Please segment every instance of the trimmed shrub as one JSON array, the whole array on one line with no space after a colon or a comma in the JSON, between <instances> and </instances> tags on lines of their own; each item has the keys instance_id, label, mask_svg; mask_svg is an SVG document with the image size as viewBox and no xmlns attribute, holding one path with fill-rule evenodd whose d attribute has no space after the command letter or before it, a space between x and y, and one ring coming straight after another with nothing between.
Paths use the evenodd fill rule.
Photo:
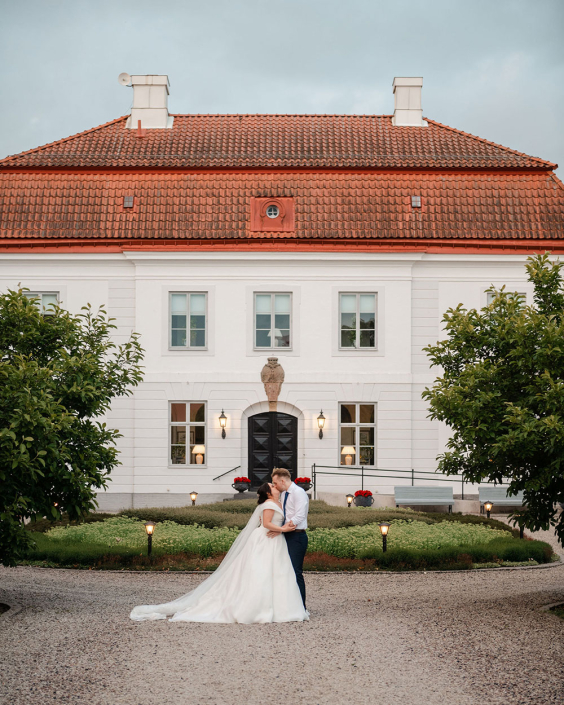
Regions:
<instances>
[{"instance_id":1,"label":"trimmed shrub","mask_svg":"<svg viewBox=\"0 0 564 705\"><path fill-rule=\"evenodd\" d=\"M452 546L437 549L423 550L415 550L408 548L392 548L383 554L381 546L374 546L360 552L359 557L363 559L373 559L378 566L398 570L410 570L427 569L470 568L475 563L482 563L507 561L516 562L527 562L531 559L539 563L551 562L552 550L548 544L540 541L527 541L511 538L497 538L486 544L476 544Z\"/></svg>"},{"instance_id":2,"label":"trimmed shrub","mask_svg":"<svg viewBox=\"0 0 564 705\"><path fill-rule=\"evenodd\" d=\"M115 514L103 513L88 513L80 520L70 520L67 514L63 514L60 520L56 521L49 520L44 518L39 520L32 521L25 526L25 529L31 532L44 533L55 527L64 526L76 526L83 523L91 523L102 522L107 519L115 517Z\"/></svg>"}]
</instances>

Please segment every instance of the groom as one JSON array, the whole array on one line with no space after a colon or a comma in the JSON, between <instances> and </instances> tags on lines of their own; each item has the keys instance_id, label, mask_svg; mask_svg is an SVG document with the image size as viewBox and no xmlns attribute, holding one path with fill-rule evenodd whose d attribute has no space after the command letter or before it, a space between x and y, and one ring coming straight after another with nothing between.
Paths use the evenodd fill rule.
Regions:
<instances>
[{"instance_id":1,"label":"groom","mask_svg":"<svg viewBox=\"0 0 564 705\"><path fill-rule=\"evenodd\" d=\"M280 499L284 512L284 523L291 522L295 525L295 529L284 533L290 558L293 566L304 606L306 606L306 592L303 574L303 563L308 544L307 527L307 518L309 506L309 498L306 492L300 487L292 482L290 473L287 469L279 468L274 468L272 472L272 484L282 493ZM269 532L268 536L273 537L279 535L275 532Z\"/></svg>"}]
</instances>

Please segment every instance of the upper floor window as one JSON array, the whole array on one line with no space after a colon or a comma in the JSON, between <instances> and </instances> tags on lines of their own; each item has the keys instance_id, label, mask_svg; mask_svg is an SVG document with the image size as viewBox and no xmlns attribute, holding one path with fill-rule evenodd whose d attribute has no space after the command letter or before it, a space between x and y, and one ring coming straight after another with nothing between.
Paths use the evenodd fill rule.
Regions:
<instances>
[{"instance_id":1,"label":"upper floor window","mask_svg":"<svg viewBox=\"0 0 564 705\"><path fill-rule=\"evenodd\" d=\"M255 293L255 324L254 339L256 348L291 348L291 294Z\"/></svg>"},{"instance_id":2,"label":"upper floor window","mask_svg":"<svg viewBox=\"0 0 564 705\"><path fill-rule=\"evenodd\" d=\"M43 315L54 315L54 309L58 304L58 292L24 292L25 296L33 300Z\"/></svg>"},{"instance_id":3,"label":"upper floor window","mask_svg":"<svg viewBox=\"0 0 564 705\"><path fill-rule=\"evenodd\" d=\"M340 348L376 349L376 294L340 293Z\"/></svg>"},{"instance_id":4,"label":"upper floor window","mask_svg":"<svg viewBox=\"0 0 564 705\"><path fill-rule=\"evenodd\" d=\"M507 292L512 296L517 296L521 297L521 301L522 303L526 303L526 294L523 292ZM495 298L496 294L493 292L488 292L487 295L487 305L488 305L492 304Z\"/></svg>"},{"instance_id":5,"label":"upper floor window","mask_svg":"<svg viewBox=\"0 0 564 705\"><path fill-rule=\"evenodd\" d=\"M205 349L207 345L206 321L207 317L207 293L170 293L170 344L172 348L195 349Z\"/></svg>"},{"instance_id":6,"label":"upper floor window","mask_svg":"<svg viewBox=\"0 0 564 705\"><path fill-rule=\"evenodd\" d=\"M170 407L170 464L201 465L206 465L206 402L171 402Z\"/></svg>"},{"instance_id":7,"label":"upper floor window","mask_svg":"<svg viewBox=\"0 0 564 705\"><path fill-rule=\"evenodd\" d=\"M340 465L375 466L375 440L376 418L376 405L361 403L340 403Z\"/></svg>"}]
</instances>

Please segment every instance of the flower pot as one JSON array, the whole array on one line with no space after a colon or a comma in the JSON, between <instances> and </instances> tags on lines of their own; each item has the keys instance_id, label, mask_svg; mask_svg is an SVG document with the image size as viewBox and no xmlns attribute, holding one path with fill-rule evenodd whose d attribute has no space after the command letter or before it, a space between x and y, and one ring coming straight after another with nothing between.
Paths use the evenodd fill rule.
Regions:
<instances>
[{"instance_id":1,"label":"flower pot","mask_svg":"<svg viewBox=\"0 0 564 705\"><path fill-rule=\"evenodd\" d=\"M311 487L312 486L311 483L295 483L296 485L300 487L306 491L308 491Z\"/></svg>"},{"instance_id":2,"label":"flower pot","mask_svg":"<svg viewBox=\"0 0 564 705\"><path fill-rule=\"evenodd\" d=\"M241 493L246 491L246 490L250 489L250 483L242 482L232 483L232 487L236 490Z\"/></svg>"},{"instance_id":3,"label":"flower pot","mask_svg":"<svg viewBox=\"0 0 564 705\"><path fill-rule=\"evenodd\" d=\"M374 503L374 499L373 496L363 497L365 496L358 496L354 498L354 502L355 506L360 507L370 507Z\"/></svg>"}]
</instances>

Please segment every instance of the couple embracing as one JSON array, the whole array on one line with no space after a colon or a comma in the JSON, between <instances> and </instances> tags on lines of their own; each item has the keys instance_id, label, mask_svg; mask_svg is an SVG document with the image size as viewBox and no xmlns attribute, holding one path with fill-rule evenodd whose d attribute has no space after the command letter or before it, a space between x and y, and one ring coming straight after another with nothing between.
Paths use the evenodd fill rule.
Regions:
<instances>
[{"instance_id":1,"label":"couple embracing","mask_svg":"<svg viewBox=\"0 0 564 705\"><path fill-rule=\"evenodd\" d=\"M303 621L310 619L305 604L305 584L302 571L308 540L306 531L309 499L305 491L292 482L290 473L286 469L274 468L271 483L265 483L258 489L258 505L246 526L239 535L217 570L192 591L174 601L165 604L138 606L133 609L129 617L136 621L165 619L170 616L170 621L249 624L254 623Z\"/></svg>"}]
</instances>

